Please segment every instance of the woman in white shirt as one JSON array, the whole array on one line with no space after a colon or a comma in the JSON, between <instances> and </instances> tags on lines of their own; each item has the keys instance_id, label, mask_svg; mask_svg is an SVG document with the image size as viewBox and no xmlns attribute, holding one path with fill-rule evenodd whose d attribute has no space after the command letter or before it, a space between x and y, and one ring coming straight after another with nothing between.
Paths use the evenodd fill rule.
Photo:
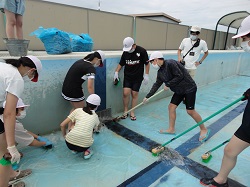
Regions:
<instances>
[{"instance_id":1,"label":"woman in white shirt","mask_svg":"<svg viewBox=\"0 0 250 187\"><path fill-rule=\"evenodd\" d=\"M42 65L40 60L34 56L27 56L17 59L8 59L4 62L0 62L0 107L6 99L6 106L4 112L2 108L0 108L0 114L3 113L3 118L4 122L0 120L0 179L0 186L8 186L9 181L14 183L17 178L20 180L25 174L21 171L17 172L11 169L11 165L5 162L6 161L2 158L4 154L9 152L11 156L11 163L18 163L20 160L20 154L17 149L15 145L15 138L14 134L16 118L16 107L18 99L23 92L24 88L24 77L34 82L38 82L38 77L42 69ZM26 175L31 173L30 170ZM19 186L26 185L22 182L20 183L24 184Z\"/></svg>"}]
</instances>

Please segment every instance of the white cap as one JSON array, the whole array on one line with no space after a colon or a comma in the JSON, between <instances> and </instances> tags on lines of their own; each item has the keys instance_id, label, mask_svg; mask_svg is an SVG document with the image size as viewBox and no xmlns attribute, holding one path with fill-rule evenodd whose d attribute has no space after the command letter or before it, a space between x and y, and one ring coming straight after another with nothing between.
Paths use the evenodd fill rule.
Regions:
<instances>
[{"instance_id":1,"label":"white cap","mask_svg":"<svg viewBox=\"0 0 250 187\"><path fill-rule=\"evenodd\" d=\"M240 27L238 31L238 34L232 37L233 38L238 38L246 35L250 33L250 14L249 16L245 18L242 22Z\"/></svg>"},{"instance_id":2,"label":"white cap","mask_svg":"<svg viewBox=\"0 0 250 187\"><path fill-rule=\"evenodd\" d=\"M42 64L40 60L36 57L31 55L27 56L24 57L26 57L33 61L33 63L34 63L36 67L37 73L31 81L36 82L38 81L38 77L40 74L42 70Z\"/></svg>"},{"instance_id":3,"label":"white cap","mask_svg":"<svg viewBox=\"0 0 250 187\"><path fill-rule=\"evenodd\" d=\"M127 51L126 52L131 50L132 46L133 46L134 42L133 38L129 37L126 37L123 41L123 51Z\"/></svg>"},{"instance_id":4,"label":"white cap","mask_svg":"<svg viewBox=\"0 0 250 187\"><path fill-rule=\"evenodd\" d=\"M92 94L90 95L89 95L86 101L87 102L93 105L99 106L101 103L101 98L96 94Z\"/></svg>"},{"instance_id":5,"label":"white cap","mask_svg":"<svg viewBox=\"0 0 250 187\"><path fill-rule=\"evenodd\" d=\"M190 30L190 31L195 32L201 32L201 28L199 26L195 25L196 26L192 26Z\"/></svg>"},{"instance_id":6,"label":"white cap","mask_svg":"<svg viewBox=\"0 0 250 187\"><path fill-rule=\"evenodd\" d=\"M98 52L101 57L102 62L100 63L99 67L103 67L103 65L105 61L105 55L103 51L99 50L95 51Z\"/></svg>"},{"instance_id":7,"label":"white cap","mask_svg":"<svg viewBox=\"0 0 250 187\"><path fill-rule=\"evenodd\" d=\"M26 105L24 104L22 99L20 97L17 103L16 108L20 108L29 106L31 105ZM4 101L3 105L3 109L4 107L5 109L6 101Z\"/></svg>"},{"instance_id":8,"label":"white cap","mask_svg":"<svg viewBox=\"0 0 250 187\"><path fill-rule=\"evenodd\" d=\"M158 51L154 51L150 56L150 57L148 61L152 61L152 60L160 58L164 58L162 53Z\"/></svg>"}]
</instances>

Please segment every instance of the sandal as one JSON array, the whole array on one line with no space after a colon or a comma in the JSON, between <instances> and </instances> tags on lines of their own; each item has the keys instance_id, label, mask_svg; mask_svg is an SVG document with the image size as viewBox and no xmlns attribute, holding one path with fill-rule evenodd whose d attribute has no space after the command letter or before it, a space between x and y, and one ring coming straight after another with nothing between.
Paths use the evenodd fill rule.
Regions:
<instances>
[{"instance_id":1,"label":"sandal","mask_svg":"<svg viewBox=\"0 0 250 187\"><path fill-rule=\"evenodd\" d=\"M228 182L221 184L217 183L213 178L203 178L200 180L200 184L204 185L205 186L211 186L212 185L214 187L229 187Z\"/></svg>"},{"instance_id":2,"label":"sandal","mask_svg":"<svg viewBox=\"0 0 250 187\"><path fill-rule=\"evenodd\" d=\"M25 183L21 181L16 183L15 183L8 186L9 187L25 187Z\"/></svg>"},{"instance_id":3,"label":"sandal","mask_svg":"<svg viewBox=\"0 0 250 187\"><path fill-rule=\"evenodd\" d=\"M89 149L85 151L84 154L84 159L88 159L91 158L92 154L93 156L93 151L92 151ZM86 151L88 153L89 154L85 155Z\"/></svg>"},{"instance_id":4,"label":"sandal","mask_svg":"<svg viewBox=\"0 0 250 187\"><path fill-rule=\"evenodd\" d=\"M25 169L27 170L24 170L20 171L22 170L17 170L18 174L14 177L11 177L9 181L9 185L10 185L17 182L18 181L25 178L25 177L29 176L32 172L32 170L30 169Z\"/></svg>"},{"instance_id":5,"label":"sandal","mask_svg":"<svg viewBox=\"0 0 250 187\"><path fill-rule=\"evenodd\" d=\"M130 116L130 118L133 122L134 121L136 120L136 116Z\"/></svg>"},{"instance_id":6,"label":"sandal","mask_svg":"<svg viewBox=\"0 0 250 187\"><path fill-rule=\"evenodd\" d=\"M124 113L121 117L121 119L126 119L128 117L128 113Z\"/></svg>"}]
</instances>

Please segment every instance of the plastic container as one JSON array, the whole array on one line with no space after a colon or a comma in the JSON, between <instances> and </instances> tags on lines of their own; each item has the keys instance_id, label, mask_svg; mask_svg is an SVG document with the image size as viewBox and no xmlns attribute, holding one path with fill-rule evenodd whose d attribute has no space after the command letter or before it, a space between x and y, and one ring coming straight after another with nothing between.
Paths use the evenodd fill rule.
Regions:
<instances>
[{"instance_id":1,"label":"plastic container","mask_svg":"<svg viewBox=\"0 0 250 187\"><path fill-rule=\"evenodd\" d=\"M27 54L29 44L30 40L13 39L3 38L3 40L6 45L6 47L11 57L12 56L26 56Z\"/></svg>"}]
</instances>

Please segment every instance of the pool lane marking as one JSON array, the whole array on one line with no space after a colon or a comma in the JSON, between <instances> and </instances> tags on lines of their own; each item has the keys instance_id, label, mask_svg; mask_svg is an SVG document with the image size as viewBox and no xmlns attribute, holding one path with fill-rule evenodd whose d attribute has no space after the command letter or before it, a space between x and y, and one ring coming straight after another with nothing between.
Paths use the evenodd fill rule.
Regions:
<instances>
[{"instance_id":1,"label":"pool lane marking","mask_svg":"<svg viewBox=\"0 0 250 187\"><path fill-rule=\"evenodd\" d=\"M156 161L136 174L119 185L120 186L149 186L165 174L175 166L172 164L160 161ZM184 163L185 163L184 167L176 166L177 167L183 170L188 168L188 173L197 178L202 178L200 177L208 176L213 177L216 173L216 172L186 157L190 154L192 150L200 146L201 144L200 142L196 141L199 137L199 133L198 133L192 137L175 149L184 157ZM158 143L131 130L115 122L110 122L105 125L112 131L146 150L151 152L151 149L161 144ZM216 133L224 127L230 122L243 112L246 104L246 102L244 102L223 116L215 122L208 127L211 131L210 134L210 138ZM233 187L244 186L236 181L229 179L230 185Z\"/></svg>"}]
</instances>

